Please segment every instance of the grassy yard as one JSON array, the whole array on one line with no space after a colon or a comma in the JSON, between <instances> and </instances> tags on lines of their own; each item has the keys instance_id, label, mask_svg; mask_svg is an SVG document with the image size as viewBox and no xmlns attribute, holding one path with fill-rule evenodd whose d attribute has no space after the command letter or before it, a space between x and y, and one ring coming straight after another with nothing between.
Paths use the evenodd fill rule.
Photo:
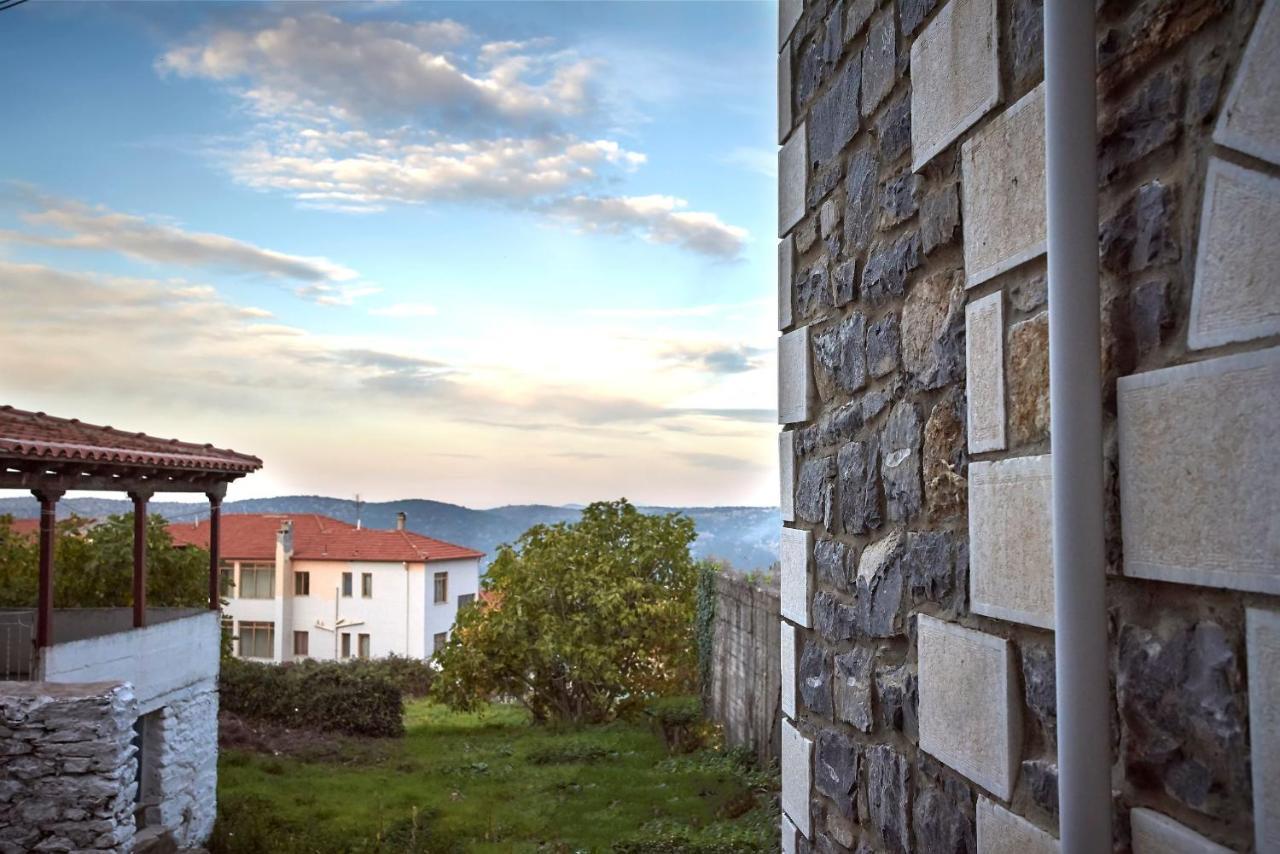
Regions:
<instances>
[{"instance_id":1,"label":"grassy yard","mask_svg":"<svg viewBox=\"0 0 1280 854\"><path fill-rule=\"evenodd\" d=\"M482 714L459 714L421 700L407 703L405 738L385 740L338 740L316 735L315 750L302 749L287 756L224 749L219 768L219 821L211 846L215 854L261 854L265 852L564 852L617 850L627 852L751 852L777 849L776 777L753 769L738 755L710 750L671 758L659 737L644 723L624 723L560 732L531 726L521 709L495 705Z\"/></svg>"}]
</instances>

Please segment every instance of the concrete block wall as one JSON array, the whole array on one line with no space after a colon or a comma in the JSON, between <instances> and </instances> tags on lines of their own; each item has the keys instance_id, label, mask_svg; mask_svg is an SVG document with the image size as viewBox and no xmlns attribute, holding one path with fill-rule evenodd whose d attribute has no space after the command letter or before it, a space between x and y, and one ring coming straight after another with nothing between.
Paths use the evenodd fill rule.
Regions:
<instances>
[{"instance_id":1,"label":"concrete block wall","mask_svg":"<svg viewBox=\"0 0 1280 854\"><path fill-rule=\"evenodd\" d=\"M781 0L779 35L779 408L782 431L783 842L785 850L928 852L1056 850L1057 813L1049 385L1044 179L1043 21L1041 0ZM1280 207L1280 0L1098 0L1100 249L1102 297L1107 544L1116 850L1280 851L1280 744L1275 716L1280 668L1280 384Z\"/></svg>"}]
</instances>

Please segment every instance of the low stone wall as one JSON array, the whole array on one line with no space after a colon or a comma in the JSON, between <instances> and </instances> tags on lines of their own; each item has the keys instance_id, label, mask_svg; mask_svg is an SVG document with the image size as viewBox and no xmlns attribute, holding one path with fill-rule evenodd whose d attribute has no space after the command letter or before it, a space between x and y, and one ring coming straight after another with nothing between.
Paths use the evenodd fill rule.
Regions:
<instances>
[{"instance_id":1,"label":"low stone wall","mask_svg":"<svg viewBox=\"0 0 1280 854\"><path fill-rule=\"evenodd\" d=\"M708 710L711 717L724 726L726 740L731 746L750 746L761 760L775 759L779 756L780 651L779 597L777 590L757 587L739 576L724 574L717 577L717 594L711 680Z\"/></svg>"},{"instance_id":2,"label":"low stone wall","mask_svg":"<svg viewBox=\"0 0 1280 854\"><path fill-rule=\"evenodd\" d=\"M136 700L129 685L119 683L59 684L0 681L0 799L0 853L7 854L37 850L131 850L134 837L133 809L136 762L132 743L134 722L137 717Z\"/></svg>"},{"instance_id":3,"label":"low stone wall","mask_svg":"<svg viewBox=\"0 0 1280 854\"><path fill-rule=\"evenodd\" d=\"M164 707L156 712L146 734L147 746L155 761L148 760L146 770L155 774L146 789L156 792L159 800L158 815L149 814L147 825L167 828L180 847L197 847L210 837L216 816L218 694L214 681L192 686L170 699Z\"/></svg>"}]
</instances>

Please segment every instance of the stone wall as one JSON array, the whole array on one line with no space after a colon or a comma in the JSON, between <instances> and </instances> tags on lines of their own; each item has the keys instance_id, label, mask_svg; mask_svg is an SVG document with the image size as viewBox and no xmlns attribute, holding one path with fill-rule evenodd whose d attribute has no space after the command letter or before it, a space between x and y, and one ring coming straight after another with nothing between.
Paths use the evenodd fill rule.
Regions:
<instances>
[{"instance_id":1,"label":"stone wall","mask_svg":"<svg viewBox=\"0 0 1280 854\"><path fill-rule=\"evenodd\" d=\"M777 590L757 586L740 576L723 573L716 577L716 602L711 679L708 695L708 711L711 718L723 725L727 743L736 747L751 747L761 761L776 760L779 754L780 692L779 599Z\"/></svg>"},{"instance_id":2,"label":"stone wall","mask_svg":"<svg viewBox=\"0 0 1280 854\"><path fill-rule=\"evenodd\" d=\"M83 850L131 851L134 835L133 807L136 766L133 725L137 717L136 702L130 687L119 683L64 685L24 682L0 682L0 833L0 852L11 854L35 850L60 851Z\"/></svg>"},{"instance_id":3,"label":"stone wall","mask_svg":"<svg viewBox=\"0 0 1280 854\"><path fill-rule=\"evenodd\" d=\"M935 852L1057 849L1054 642L1041 1L1034 0L781 0L779 46L779 340L782 497L783 842L785 850ZM1280 851L1280 460L1280 242L1275 239L1280 207L1280 0L1098 0L1100 251L1107 539L1116 850Z\"/></svg>"},{"instance_id":4,"label":"stone wall","mask_svg":"<svg viewBox=\"0 0 1280 854\"><path fill-rule=\"evenodd\" d=\"M168 830L180 847L195 847L204 843L211 835L216 816L218 701L216 682L208 682L191 686L166 700L166 704L154 714L153 723L147 730L148 745L154 749L154 760L148 763L154 774L151 791L156 792L159 803L158 812L148 818L147 826L157 826Z\"/></svg>"}]
</instances>

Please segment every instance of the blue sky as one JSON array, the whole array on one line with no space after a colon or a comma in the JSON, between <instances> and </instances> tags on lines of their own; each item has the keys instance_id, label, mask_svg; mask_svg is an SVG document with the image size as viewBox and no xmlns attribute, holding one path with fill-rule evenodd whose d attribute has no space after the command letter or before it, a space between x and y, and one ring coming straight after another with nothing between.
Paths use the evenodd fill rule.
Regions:
<instances>
[{"instance_id":1,"label":"blue sky","mask_svg":"<svg viewBox=\"0 0 1280 854\"><path fill-rule=\"evenodd\" d=\"M16 406L248 450L265 458L265 470L236 486L233 498L298 491L388 499L416 495L480 506L522 502L577 502L620 495L655 503L771 503L776 499L773 355L775 6L770 3L391 3L345 4L59 3L34 1L0 14L0 62L6 130L0 188L1 391Z\"/></svg>"}]
</instances>

